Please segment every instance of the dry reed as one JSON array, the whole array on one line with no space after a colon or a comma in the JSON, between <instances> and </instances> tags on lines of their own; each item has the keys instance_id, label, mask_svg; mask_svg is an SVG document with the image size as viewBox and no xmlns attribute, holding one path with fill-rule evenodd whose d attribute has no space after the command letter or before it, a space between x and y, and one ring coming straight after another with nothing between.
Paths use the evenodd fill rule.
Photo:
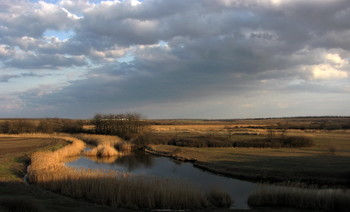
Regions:
<instances>
[{"instance_id":1,"label":"dry reed","mask_svg":"<svg viewBox=\"0 0 350 212\"><path fill-rule=\"evenodd\" d=\"M307 189L301 188L281 187L273 187L265 188L263 187L259 189L248 198L248 204L252 206L278 206L295 208L304 209L311 209L327 211L350 211L350 190L332 189Z\"/></svg>"},{"instance_id":2,"label":"dry reed","mask_svg":"<svg viewBox=\"0 0 350 212\"><path fill-rule=\"evenodd\" d=\"M120 152L126 153L132 151L133 145L129 142L128 142L117 136L102 135L84 134L76 134L75 137L84 141L84 142L98 146L99 145L107 145L115 148Z\"/></svg>"},{"instance_id":3,"label":"dry reed","mask_svg":"<svg viewBox=\"0 0 350 212\"><path fill-rule=\"evenodd\" d=\"M38 184L47 189L72 197L86 199L98 203L118 207L138 209L142 208L151 209L155 208L186 209L198 209L210 207L219 207L217 206L227 207L227 204L213 203L208 199L218 194L206 194L190 185L177 181L147 176L119 173L115 171L95 170L77 169L66 167L62 161L64 157L73 156L78 154L84 149L84 145L81 145L82 141L76 138L67 138L63 138L72 142L72 144L65 147L54 152L39 152L32 155L32 163L29 169L28 174L29 182ZM226 197L217 199L221 199L227 202Z\"/></svg>"},{"instance_id":4,"label":"dry reed","mask_svg":"<svg viewBox=\"0 0 350 212\"><path fill-rule=\"evenodd\" d=\"M114 147L104 144L102 144L90 150L84 152L83 154L86 156L90 156L105 157L109 157L122 155L122 153L117 151Z\"/></svg>"}]
</instances>

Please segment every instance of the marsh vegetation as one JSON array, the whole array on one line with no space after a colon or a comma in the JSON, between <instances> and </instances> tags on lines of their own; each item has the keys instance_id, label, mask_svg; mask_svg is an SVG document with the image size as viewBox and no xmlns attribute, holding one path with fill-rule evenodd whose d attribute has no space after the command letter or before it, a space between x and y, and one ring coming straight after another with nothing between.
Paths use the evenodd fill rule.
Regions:
<instances>
[{"instance_id":1,"label":"marsh vegetation","mask_svg":"<svg viewBox=\"0 0 350 212\"><path fill-rule=\"evenodd\" d=\"M206 193L191 185L176 181L148 176L142 176L134 175L112 171L90 170L69 168L62 162L65 157L78 155L84 150L85 144L80 140L76 138L66 137L61 138L72 143L71 144L53 152L36 152L31 157L31 165L28 174L29 182L37 184L45 188L59 193L77 198L81 198L114 207L131 208L162 208L185 209L194 209L218 207L227 207L230 205L226 193L221 193L222 199L218 197L219 193L216 191Z\"/></svg>"},{"instance_id":2,"label":"marsh vegetation","mask_svg":"<svg viewBox=\"0 0 350 212\"><path fill-rule=\"evenodd\" d=\"M270 186L267 188L262 186L261 188L256 191L249 197L248 202L249 205L257 207L268 206L268 207L275 206L291 207L301 209L310 209L326 211L350 211L350 191L341 189L320 189L281 187L274 187Z\"/></svg>"},{"instance_id":3,"label":"marsh vegetation","mask_svg":"<svg viewBox=\"0 0 350 212\"><path fill-rule=\"evenodd\" d=\"M115 207L140 208L188 208L227 207L229 200L219 191L204 192L192 185L151 177L144 177L112 171L99 171L76 169L64 166L63 158L81 154L85 148L85 142L95 146L82 154L95 156L96 160L113 161L111 156L118 157L127 155L135 149L145 149L150 152L192 162L197 167L227 176L241 179L273 183L296 182L303 184L302 190L277 191L273 189L263 192L259 191L250 198L250 204L258 206L275 205L279 206L333 210L343 210L332 206L339 205L347 209L343 196L348 197L350 154L350 133L347 129L350 119L346 117L317 117L286 119L228 120L157 120L149 121L136 117L136 119L127 119L125 115L109 118L104 114L92 120L67 121L67 127L60 119L26 120L0 120L0 131L8 134L4 135L16 144L16 139L31 140L49 139L54 142L47 146L29 142L32 146L16 146L18 151L29 151L25 155L31 155L31 167L28 174L30 182L55 192ZM7 160L1 159L0 171L9 177L0 177L4 179L18 179L17 176L24 175L24 171L13 174L14 169L5 164ZM29 162L28 156L26 156L9 165L22 171ZM67 135L50 134L21 135L22 132L72 132L81 134ZM324 196L330 200L326 205L316 203ZM102 130L110 130L107 135L94 135ZM306 199L314 203L306 204L299 199ZM15 150L9 144L5 152ZM334 188L346 189L343 193ZM108 129L106 123L115 126ZM159 190L156 185L165 185ZM326 187L333 190L319 190ZM63 147L67 142L72 144ZM36 149L42 150L33 154ZM287 199L294 203L287 203ZM44 127L46 122L48 127Z\"/></svg>"}]
</instances>

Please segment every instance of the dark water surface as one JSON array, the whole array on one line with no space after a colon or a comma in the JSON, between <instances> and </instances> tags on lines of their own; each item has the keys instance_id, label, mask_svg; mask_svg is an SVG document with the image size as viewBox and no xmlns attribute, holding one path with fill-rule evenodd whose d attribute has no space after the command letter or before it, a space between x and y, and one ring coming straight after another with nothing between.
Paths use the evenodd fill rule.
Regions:
<instances>
[{"instance_id":1,"label":"dark water surface","mask_svg":"<svg viewBox=\"0 0 350 212\"><path fill-rule=\"evenodd\" d=\"M248 209L247 200L248 196L254 191L258 184L225 177L208 172L195 167L190 163L176 161L170 158L151 155L143 152L138 152L131 155L117 158L106 158L102 160L97 158L83 157L73 158L65 164L71 167L79 167L95 169L107 169L133 173L134 174L140 174L151 175L161 177L185 180L205 189L218 188L229 193L234 202L231 208Z\"/></svg>"}]
</instances>

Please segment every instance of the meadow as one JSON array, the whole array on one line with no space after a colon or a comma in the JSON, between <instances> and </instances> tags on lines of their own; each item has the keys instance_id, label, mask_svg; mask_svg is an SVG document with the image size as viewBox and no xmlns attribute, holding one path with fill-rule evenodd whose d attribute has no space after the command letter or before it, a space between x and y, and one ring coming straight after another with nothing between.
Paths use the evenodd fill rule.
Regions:
<instances>
[{"instance_id":1,"label":"meadow","mask_svg":"<svg viewBox=\"0 0 350 212\"><path fill-rule=\"evenodd\" d=\"M274 189L260 189L251 196L248 203L253 207L280 207L323 210L328 211L348 211L350 207L349 203L350 169L350 132L348 128L349 118L318 118L275 119L246 120L227 122L218 121L212 122L208 121L191 123L187 120L182 120L177 124L163 120L152 126L153 132L147 140L154 140L145 150L151 153L165 156L184 161L190 161L197 167L226 176L262 183L272 183L279 186ZM307 141L312 141L311 145L299 146L285 146L263 145L257 146L249 145L237 147L232 143L271 142L287 137L298 138Z\"/></svg>"},{"instance_id":2,"label":"meadow","mask_svg":"<svg viewBox=\"0 0 350 212\"><path fill-rule=\"evenodd\" d=\"M71 143L54 151L38 151L30 155L31 163L28 172L28 181L41 187L67 196L91 201L100 204L118 208L145 209L159 208L186 209L195 209L225 207L230 207L231 201L228 195L222 192L214 191L205 192L193 186L180 181L158 178L150 176L134 175L112 171L92 170L75 169L65 166L63 161L67 157L80 155L84 150L85 144L82 140L66 135L22 135L7 135L7 137L14 138L34 138L38 137L42 138L59 139ZM111 137L105 136L92 136L99 144L97 148L102 145L107 146L117 152L111 144ZM112 142L115 146L124 142L120 139L113 139L117 142ZM111 155L97 155L93 156L106 157ZM76 136L86 138L88 135L78 135Z\"/></svg>"},{"instance_id":3,"label":"meadow","mask_svg":"<svg viewBox=\"0 0 350 212\"><path fill-rule=\"evenodd\" d=\"M334 201L347 202L348 191L350 183L350 142L349 117L304 117L302 118L227 120L147 120L147 129L136 135L128 132L126 140L110 135L93 135L94 128L93 122L83 121L78 134L56 137L51 135L35 136L2 134L0 141L0 169L2 186L8 194L11 183L21 181L31 157L31 168L29 172L29 182L49 190L76 198L83 199L118 208L187 208L198 209L228 206L230 202L224 193L214 191L206 194L189 185L184 185L179 182L169 182L154 178L122 175L114 172L99 172L73 169L64 166L63 158L81 154L94 155L98 161L105 161L109 158L123 156L136 149L143 149L149 153L171 157L178 160L193 162L194 166L226 176L257 182L298 187L302 190L264 190L255 193L249 201L252 206L313 208L320 209L327 206L316 204L289 203L294 199L300 199L301 194L312 202L319 201L311 198L316 191L318 196L331 196L328 205L335 205ZM96 146L89 151L83 151L82 141ZM35 201L44 203L44 207L56 208L40 198ZM41 121L35 120L36 132L39 128ZM168 189L158 190L156 184ZM7 126L8 120L2 120L3 126ZM321 189L330 189L322 193L317 193ZM66 128L60 124L59 132ZM81 209L85 203L78 202ZM71 202L76 200L68 199L63 201ZM2 202L12 201L5 198ZM99 210L108 210L108 206ZM82 134L84 130L90 134ZM184 200L178 200L179 195ZM345 193L338 190L345 189Z\"/></svg>"},{"instance_id":4,"label":"meadow","mask_svg":"<svg viewBox=\"0 0 350 212\"><path fill-rule=\"evenodd\" d=\"M62 139L56 139L48 137L42 137L39 135L32 137L31 136L0 134L0 141L0 211L31 211L35 212L40 211L78 211L82 212L95 211L103 211L107 212L114 211L111 208L94 204L84 201L74 199L45 190L35 185L31 185L24 183L23 178L27 171L27 167L30 163L30 157L34 152L41 151L53 151L59 149L68 144L68 142Z\"/></svg>"},{"instance_id":5,"label":"meadow","mask_svg":"<svg viewBox=\"0 0 350 212\"><path fill-rule=\"evenodd\" d=\"M313 145L302 147L286 148L278 147L200 147L202 148L180 145L170 145L167 143L173 139L182 140L188 140L202 138L202 140L219 140L227 142L248 142L260 140L266 140L269 136L269 129L239 128L232 127L237 131L227 132L227 125L206 125L202 126L196 125L184 125L176 126L176 132L174 126L155 126L154 139L159 139L159 144L152 144L148 146L148 150L155 153L159 152L173 157L180 158L191 161L195 161L195 165L219 173L238 178L257 181L274 182L287 182L291 181L300 182L307 184L318 184L321 186L346 186L350 185L349 179L350 171L348 168L350 164L350 130L337 130L333 131L321 130L299 130L291 129L283 132L276 130L273 135L276 139L281 136L298 138L296 137L306 138L313 141Z\"/></svg>"}]
</instances>

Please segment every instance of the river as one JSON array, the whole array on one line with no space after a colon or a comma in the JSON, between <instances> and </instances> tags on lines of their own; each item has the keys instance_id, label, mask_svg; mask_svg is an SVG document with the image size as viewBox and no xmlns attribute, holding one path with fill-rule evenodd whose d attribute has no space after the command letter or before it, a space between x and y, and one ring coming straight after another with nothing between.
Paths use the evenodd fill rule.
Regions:
<instances>
[{"instance_id":1,"label":"river","mask_svg":"<svg viewBox=\"0 0 350 212\"><path fill-rule=\"evenodd\" d=\"M70 158L66 165L72 167L96 169L103 169L116 170L122 172L127 172L135 174L140 174L151 175L159 177L178 179L187 181L204 189L217 188L227 192L235 202L230 208L239 209L249 209L247 202L248 196L256 189L257 184L251 182L234 179L211 173L195 167L190 162L180 162L170 158L152 155L144 152L137 152L131 155L122 157L108 158L101 159L88 157L83 157Z\"/></svg>"}]
</instances>

